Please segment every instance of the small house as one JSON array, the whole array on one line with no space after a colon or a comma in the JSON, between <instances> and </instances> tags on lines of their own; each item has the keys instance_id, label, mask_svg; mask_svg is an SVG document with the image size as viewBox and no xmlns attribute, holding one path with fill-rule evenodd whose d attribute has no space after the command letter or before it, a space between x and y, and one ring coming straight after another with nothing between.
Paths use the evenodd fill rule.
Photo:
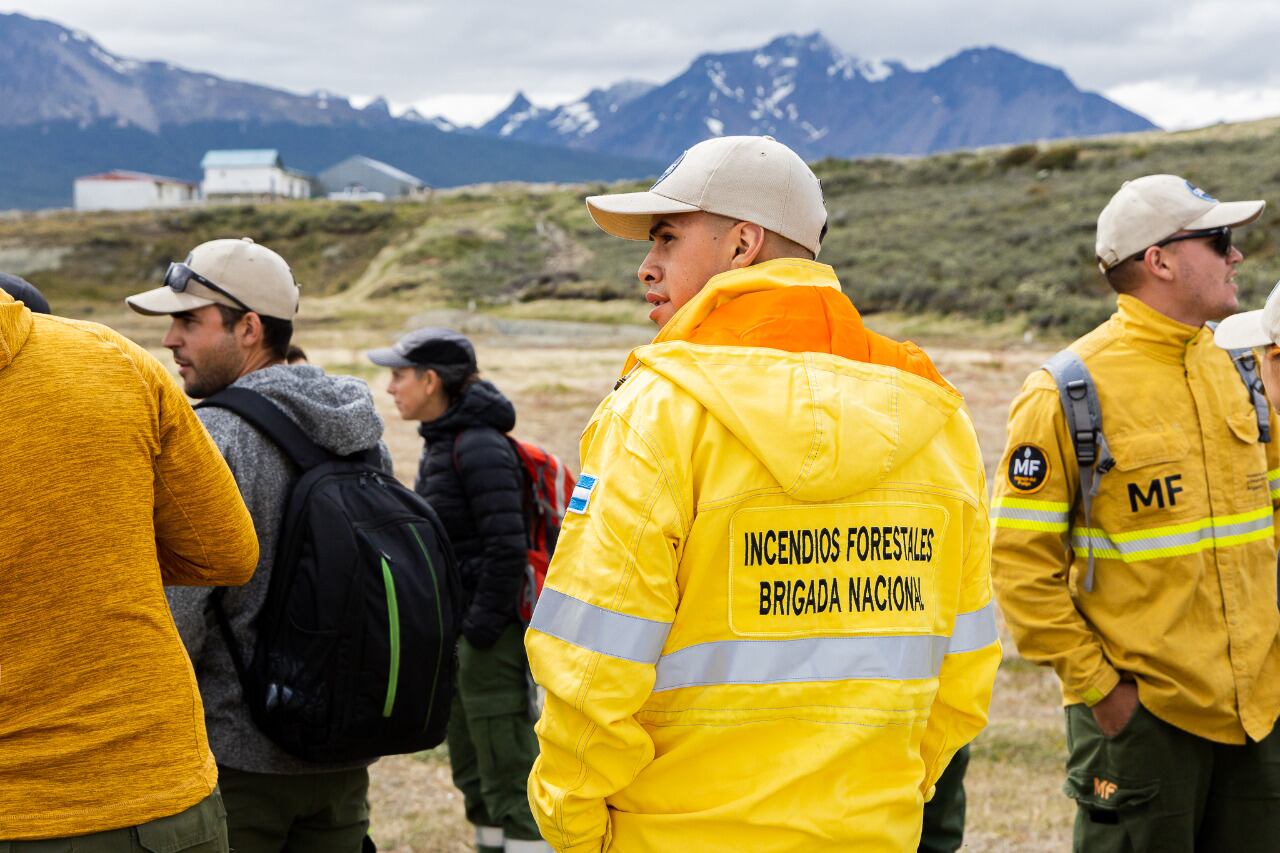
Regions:
<instances>
[{"instance_id":1,"label":"small house","mask_svg":"<svg viewBox=\"0 0 1280 853\"><path fill-rule=\"evenodd\" d=\"M74 207L80 211L107 210L137 210L175 207L199 201L199 185L193 182L158 175L122 170L110 171L76 178L73 185Z\"/></svg>"},{"instance_id":2,"label":"small house","mask_svg":"<svg viewBox=\"0 0 1280 853\"><path fill-rule=\"evenodd\" d=\"M428 189L424 181L389 164L361 155L355 155L319 173L318 181L326 195L332 198L374 198L378 195L390 199L420 195Z\"/></svg>"},{"instance_id":3,"label":"small house","mask_svg":"<svg viewBox=\"0 0 1280 853\"><path fill-rule=\"evenodd\" d=\"M244 149L240 150L210 150L202 157L201 166L204 171L203 193L206 200L230 199L244 199L311 198L312 181L309 175L286 167L279 152L274 149Z\"/></svg>"}]
</instances>

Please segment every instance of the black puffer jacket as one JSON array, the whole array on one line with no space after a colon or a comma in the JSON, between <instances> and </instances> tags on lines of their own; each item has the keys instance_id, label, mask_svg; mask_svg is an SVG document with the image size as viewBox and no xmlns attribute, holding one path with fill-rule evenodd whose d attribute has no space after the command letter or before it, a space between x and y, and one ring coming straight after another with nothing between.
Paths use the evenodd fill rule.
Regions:
<instances>
[{"instance_id":1,"label":"black puffer jacket","mask_svg":"<svg viewBox=\"0 0 1280 853\"><path fill-rule=\"evenodd\" d=\"M415 488L434 508L449 534L471 601L461 629L472 645L483 648L491 646L508 623L516 618L516 601L527 561L523 503L523 474L515 452L505 434L515 426L515 412L511 403L490 382L478 381L470 385L439 419L421 426L420 431L426 442Z\"/></svg>"}]
</instances>

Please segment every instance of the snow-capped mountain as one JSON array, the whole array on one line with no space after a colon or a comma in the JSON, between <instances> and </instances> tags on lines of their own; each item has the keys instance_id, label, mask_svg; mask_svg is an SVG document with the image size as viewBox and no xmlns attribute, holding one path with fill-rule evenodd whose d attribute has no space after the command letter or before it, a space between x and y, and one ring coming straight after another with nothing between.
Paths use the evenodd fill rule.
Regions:
<instances>
[{"instance_id":1,"label":"snow-capped mountain","mask_svg":"<svg viewBox=\"0 0 1280 853\"><path fill-rule=\"evenodd\" d=\"M570 145L588 138L601 127L601 121L609 122L624 105L648 93L657 87L653 84L640 81L623 81L605 89L595 89L579 100L553 108L540 108L531 103L523 92L518 92L510 104L478 129L480 133L550 144Z\"/></svg>"},{"instance_id":2,"label":"snow-capped mountain","mask_svg":"<svg viewBox=\"0 0 1280 853\"><path fill-rule=\"evenodd\" d=\"M85 33L17 14L0 14L0 126L21 126L46 121L69 120L86 124L106 120L154 131L164 125L182 125L209 120L269 120L309 125L375 125L392 121L384 100L378 99L359 111L344 97L320 90L310 95L295 94L250 83L234 81L164 63L127 59L109 52Z\"/></svg>"},{"instance_id":3,"label":"snow-capped mountain","mask_svg":"<svg viewBox=\"0 0 1280 853\"><path fill-rule=\"evenodd\" d=\"M993 47L966 50L930 69L914 72L898 62L865 60L843 53L818 32L806 36L784 35L758 49L699 56L684 72L662 86L631 84L593 92L581 100L555 108L536 107L521 93L505 110L478 130L482 134L667 160L698 141L718 135L770 134L795 148L808 158L878 154L923 154L941 150L1051 138L1153 129L1151 122L1095 94L1080 91L1062 71Z\"/></svg>"}]
</instances>

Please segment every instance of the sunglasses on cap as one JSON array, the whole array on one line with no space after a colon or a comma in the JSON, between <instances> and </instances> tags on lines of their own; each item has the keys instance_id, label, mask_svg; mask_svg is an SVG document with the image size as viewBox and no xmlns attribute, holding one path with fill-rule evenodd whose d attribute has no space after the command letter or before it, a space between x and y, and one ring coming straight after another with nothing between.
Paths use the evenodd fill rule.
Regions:
<instances>
[{"instance_id":1,"label":"sunglasses on cap","mask_svg":"<svg viewBox=\"0 0 1280 853\"><path fill-rule=\"evenodd\" d=\"M184 263L171 262L164 277L164 285L179 293L185 292L190 281L194 280L203 286L229 299L246 312L254 311L249 306L226 290L220 287L205 277L196 272Z\"/></svg>"},{"instance_id":2,"label":"sunglasses on cap","mask_svg":"<svg viewBox=\"0 0 1280 853\"><path fill-rule=\"evenodd\" d=\"M1218 254L1224 258L1228 257L1232 248L1232 232L1230 226L1222 226L1216 228L1190 232L1186 234L1169 237L1152 245L1156 247L1162 247L1175 242L1201 238L1211 239L1211 248ZM1132 256L1132 260L1140 260L1144 258L1146 249Z\"/></svg>"}]
</instances>

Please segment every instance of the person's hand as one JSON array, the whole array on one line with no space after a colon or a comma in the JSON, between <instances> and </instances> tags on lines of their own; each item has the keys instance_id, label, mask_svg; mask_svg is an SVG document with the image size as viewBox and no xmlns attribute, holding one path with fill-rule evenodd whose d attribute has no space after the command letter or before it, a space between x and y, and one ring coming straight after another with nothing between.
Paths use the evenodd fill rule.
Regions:
<instances>
[{"instance_id":1,"label":"person's hand","mask_svg":"<svg viewBox=\"0 0 1280 853\"><path fill-rule=\"evenodd\" d=\"M1109 694L1091 708L1093 715L1103 734L1108 738L1116 736L1129 722L1136 711L1139 703L1136 684L1121 680Z\"/></svg>"}]
</instances>

